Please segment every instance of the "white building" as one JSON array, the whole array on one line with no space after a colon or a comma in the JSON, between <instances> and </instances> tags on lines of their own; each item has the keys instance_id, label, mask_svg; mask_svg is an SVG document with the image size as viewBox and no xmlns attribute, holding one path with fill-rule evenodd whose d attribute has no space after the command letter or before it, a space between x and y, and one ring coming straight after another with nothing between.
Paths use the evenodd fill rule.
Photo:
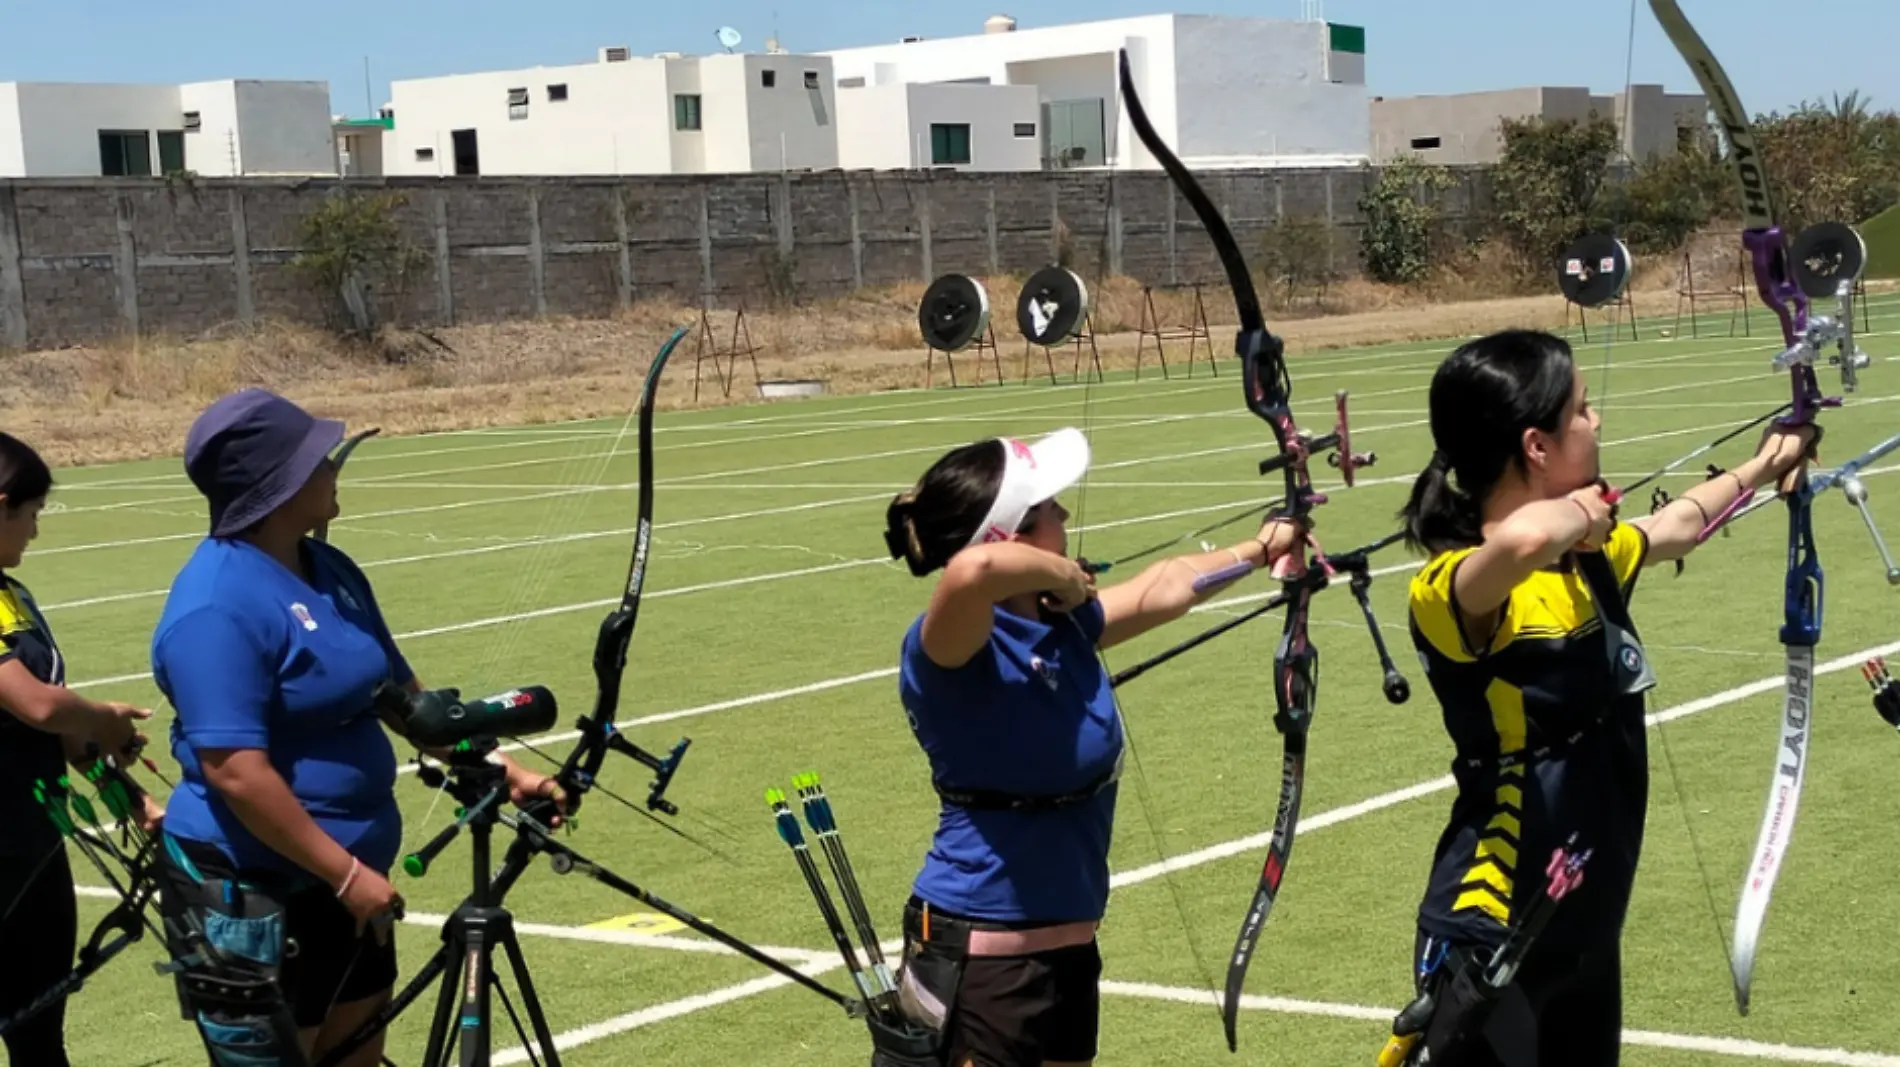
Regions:
<instances>
[{"instance_id":1,"label":"white building","mask_svg":"<svg viewBox=\"0 0 1900 1067\"><path fill-rule=\"evenodd\" d=\"M0 177L162 176L179 170L209 177L253 175L324 175L337 173L326 82L226 80L176 85L42 83L0 82Z\"/></svg>"},{"instance_id":2,"label":"white building","mask_svg":"<svg viewBox=\"0 0 1900 1067\"><path fill-rule=\"evenodd\" d=\"M1036 86L896 83L843 88L838 92L838 163L845 169L913 169L935 167L983 171L1034 171L1043 169L1041 102Z\"/></svg>"},{"instance_id":3,"label":"white building","mask_svg":"<svg viewBox=\"0 0 1900 1067\"><path fill-rule=\"evenodd\" d=\"M1079 166L1149 169L1159 166L1139 142L1119 102L1118 52L1127 49L1137 90L1159 134L1190 167L1332 164L1365 161L1370 145L1363 28L1321 22L1169 14L1022 30L1007 15L991 18L981 34L827 52L836 67L841 91L923 82L1036 87L1040 106L1036 139L1041 162L1050 167ZM934 126L968 126L966 131L932 137L940 147L1001 143L1023 120L994 112L990 99L972 95L958 115L932 111ZM849 159L882 153L888 132L879 125L848 123L840 129L840 156Z\"/></svg>"},{"instance_id":4,"label":"white building","mask_svg":"<svg viewBox=\"0 0 1900 1067\"><path fill-rule=\"evenodd\" d=\"M603 48L597 62L397 81L392 86L393 130L385 136L383 172L390 175L570 175L722 173L837 168L836 89L829 59L780 53L634 57L624 48Z\"/></svg>"}]
</instances>

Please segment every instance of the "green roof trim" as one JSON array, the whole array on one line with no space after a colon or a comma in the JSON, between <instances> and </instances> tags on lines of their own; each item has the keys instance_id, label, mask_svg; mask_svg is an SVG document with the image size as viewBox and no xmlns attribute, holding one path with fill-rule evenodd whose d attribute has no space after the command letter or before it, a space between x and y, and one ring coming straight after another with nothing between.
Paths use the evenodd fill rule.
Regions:
<instances>
[{"instance_id":1,"label":"green roof trim","mask_svg":"<svg viewBox=\"0 0 1900 1067\"><path fill-rule=\"evenodd\" d=\"M388 130L394 130L394 117L378 117L376 118L352 119L344 119L336 125L352 127L378 127Z\"/></svg>"},{"instance_id":2,"label":"green roof trim","mask_svg":"<svg viewBox=\"0 0 1900 1067\"><path fill-rule=\"evenodd\" d=\"M1366 53L1366 32L1365 27L1328 23L1330 35L1330 49L1335 52L1363 55Z\"/></svg>"}]
</instances>

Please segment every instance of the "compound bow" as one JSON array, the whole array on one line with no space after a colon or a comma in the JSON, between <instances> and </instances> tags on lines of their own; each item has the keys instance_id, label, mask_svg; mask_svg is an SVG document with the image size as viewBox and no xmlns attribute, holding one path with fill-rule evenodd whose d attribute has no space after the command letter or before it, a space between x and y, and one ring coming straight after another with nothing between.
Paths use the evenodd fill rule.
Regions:
<instances>
[{"instance_id":1,"label":"compound bow","mask_svg":"<svg viewBox=\"0 0 1900 1067\"><path fill-rule=\"evenodd\" d=\"M1283 737L1281 785L1273 833L1255 894L1242 923L1229 962L1221 1009L1229 1050L1237 1049L1236 1018L1246 971L1284 879L1297 826L1303 792L1308 733L1316 704L1319 655L1308 634L1311 598L1335 572L1312 534L1312 511L1328 499L1314 488L1307 464L1314 453L1331 452L1330 460L1351 487L1356 468L1372 465L1374 457L1350 452L1345 394L1338 394L1335 431L1316 438L1298 429L1290 408L1291 385L1282 342L1268 330L1249 268L1232 231L1194 176L1159 137L1135 88L1128 54L1119 56L1120 87L1131 125L1197 215L1224 266L1235 301L1239 324L1235 348L1242 365L1244 397L1248 410L1269 424L1279 453L1259 464L1259 473L1282 472L1285 482L1284 501L1275 516L1295 526L1299 537L1298 557L1312 549L1310 564L1302 571L1296 556L1284 573L1276 567L1287 614L1274 659L1275 728ZM1197 583L1198 589L1230 581L1253 569L1248 564L1213 572ZM1387 698L1402 699L1388 683ZM1369 603L1360 599L1371 619Z\"/></svg>"},{"instance_id":2,"label":"compound bow","mask_svg":"<svg viewBox=\"0 0 1900 1067\"><path fill-rule=\"evenodd\" d=\"M1814 423L1821 408L1840 406L1840 398L1823 396L1813 369L1823 345L1846 340L1832 363L1839 365L1844 393L1856 390L1858 369L1867 363L1837 322L1821 315L1810 319L1808 299L1793 277L1788 250L1755 134L1731 82L1675 0L1650 0L1650 7L1709 99L1728 141L1727 161L1741 193L1744 223L1741 243L1749 253L1760 298L1779 320L1784 348L1771 365L1791 372L1792 411L1780 424L1792 427ZM1792 833L1805 775L1810 738L1814 650L1822 631L1824 581L1811 524L1811 499L1804 462L1783 494L1790 515L1783 623L1778 636L1787 653L1783 713L1767 807L1739 900L1729 960L1738 1010L1746 1016L1758 936ZM1747 492L1709 526L1711 531L1749 500Z\"/></svg>"}]
</instances>

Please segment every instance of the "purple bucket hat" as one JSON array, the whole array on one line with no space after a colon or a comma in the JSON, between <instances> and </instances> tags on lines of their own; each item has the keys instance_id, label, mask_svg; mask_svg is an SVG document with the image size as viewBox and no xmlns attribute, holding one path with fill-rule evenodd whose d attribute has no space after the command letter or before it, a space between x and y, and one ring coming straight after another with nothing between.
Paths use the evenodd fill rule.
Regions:
<instances>
[{"instance_id":1,"label":"purple bucket hat","mask_svg":"<svg viewBox=\"0 0 1900 1067\"><path fill-rule=\"evenodd\" d=\"M211 537L229 537L251 527L296 494L343 439L345 428L341 421L313 417L294 402L258 387L223 396L201 413L188 432L184 459L188 476L210 504Z\"/></svg>"}]
</instances>

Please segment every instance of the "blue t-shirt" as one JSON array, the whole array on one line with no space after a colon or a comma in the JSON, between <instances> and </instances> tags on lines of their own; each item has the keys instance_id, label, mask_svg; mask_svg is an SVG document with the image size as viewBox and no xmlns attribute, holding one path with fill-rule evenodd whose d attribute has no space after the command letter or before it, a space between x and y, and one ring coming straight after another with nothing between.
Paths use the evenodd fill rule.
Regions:
<instances>
[{"instance_id":1,"label":"blue t-shirt","mask_svg":"<svg viewBox=\"0 0 1900 1067\"><path fill-rule=\"evenodd\" d=\"M901 645L900 696L913 731L930 762L933 779L950 788L1045 796L1076 792L1114 770L1123 750L1123 733L1110 682L1095 652L1106 622L1100 601L1090 601L1066 617L1054 616L1046 623L994 608L992 639L968 663L951 670L935 664L921 647L922 617L911 625ZM1118 786L1110 784L1089 801L1050 811L1024 813L943 806L939 826L913 889L918 897L947 912L990 921L1069 922L1101 919L1109 891L1108 855Z\"/></svg>"},{"instance_id":2,"label":"blue t-shirt","mask_svg":"<svg viewBox=\"0 0 1900 1067\"><path fill-rule=\"evenodd\" d=\"M196 753L206 749L264 749L300 804L326 833L371 869L387 873L400 849L401 819L394 795L397 766L394 747L372 709L371 692L384 679L405 686L412 677L361 571L338 549L310 538L301 543L311 579L308 583L246 540L208 538L201 542L174 581L151 644L154 680L176 710L170 740L184 776L167 804L166 830L177 837L219 846L236 864L300 876L302 869L255 837L205 780Z\"/></svg>"}]
</instances>

